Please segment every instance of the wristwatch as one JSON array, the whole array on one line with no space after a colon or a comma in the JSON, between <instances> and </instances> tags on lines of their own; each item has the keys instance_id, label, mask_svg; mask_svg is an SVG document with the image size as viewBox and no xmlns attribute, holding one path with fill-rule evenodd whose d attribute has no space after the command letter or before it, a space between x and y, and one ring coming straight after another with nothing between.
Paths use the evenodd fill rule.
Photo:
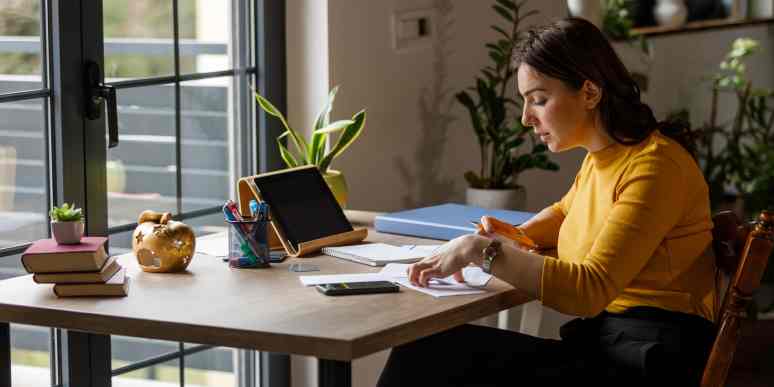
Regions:
<instances>
[{"instance_id":1,"label":"wristwatch","mask_svg":"<svg viewBox=\"0 0 774 387\"><path fill-rule=\"evenodd\" d=\"M485 273L491 274L492 265L495 258L500 254L501 250L501 244L499 240L493 239L486 248L484 248L482 252L483 258L482 268Z\"/></svg>"}]
</instances>

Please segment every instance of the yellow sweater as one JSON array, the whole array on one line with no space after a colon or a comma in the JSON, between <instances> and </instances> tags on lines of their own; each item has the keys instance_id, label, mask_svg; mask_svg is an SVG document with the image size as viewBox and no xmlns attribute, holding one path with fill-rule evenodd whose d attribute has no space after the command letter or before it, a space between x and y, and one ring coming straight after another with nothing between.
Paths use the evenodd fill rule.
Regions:
<instances>
[{"instance_id":1,"label":"yellow sweater","mask_svg":"<svg viewBox=\"0 0 774 387\"><path fill-rule=\"evenodd\" d=\"M558 236L558 259L547 258L543 266L541 296L543 304L566 314L582 316L593 316L605 310L616 314L634 306L653 306L668 310L696 314L712 321L715 316L715 265L713 255L704 253L710 244L712 227L707 186L698 166L680 144L656 131L644 141L634 146L615 144L587 155L571 188L563 198L553 206L565 215Z\"/></svg>"}]
</instances>

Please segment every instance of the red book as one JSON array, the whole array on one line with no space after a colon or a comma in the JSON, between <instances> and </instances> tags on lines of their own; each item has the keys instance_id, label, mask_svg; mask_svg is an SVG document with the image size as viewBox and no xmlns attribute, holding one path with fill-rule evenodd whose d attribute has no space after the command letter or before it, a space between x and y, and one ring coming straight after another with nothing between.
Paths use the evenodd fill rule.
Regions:
<instances>
[{"instance_id":1,"label":"red book","mask_svg":"<svg viewBox=\"0 0 774 387\"><path fill-rule=\"evenodd\" d=\"M53 239L44 239L36 241L23 253L21 261L28 273L52 273L100 271L108 256L103 245L107 242L107 237L83 237L80 244L66 245L60 245Z\"/></svg>"}]
</instances>

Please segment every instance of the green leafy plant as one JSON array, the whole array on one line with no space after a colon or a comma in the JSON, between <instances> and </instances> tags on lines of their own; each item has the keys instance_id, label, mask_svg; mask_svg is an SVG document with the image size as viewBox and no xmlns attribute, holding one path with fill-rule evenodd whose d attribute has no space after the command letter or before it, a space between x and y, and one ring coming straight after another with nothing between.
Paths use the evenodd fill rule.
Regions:
<instances>
[{"instance_id":1,"label":"green leafy plant","mask_svg":"<svg viewBox=\"0 0 774 387\"><path fill-rule=\"evenodd\" d=\"M286 131L276 138L282 159L289 168L305 165L316 165L323 174L327 172L331 162L348 148L357 138L361 133L364 127L366 119L366 113L365 109L358 112L350 119L330 122L330 114L338 89L337 85L330 92L323 108L317 117L310 139L306 140L295 130L291 128L283 114L265 98L256 92L255 96L260 106L266 113L280 119ZM340 131L336 144L327 152L329 135ZM293 146L285 146L286 137Z\"/></svg>"},{"instance_id":2,"label":"green leafy plant","mask_svg":"<svg viewBox=\"0 0 774 387\"><path fill-rule=\"evenodd\" d=\"M634 36L632 33L633 21L630 15L630 0L606 0L604 10L602 28L609 38L616 40L631 40Z\"/></svg>"},{"instance_id":3,"label":"green leafy plant","mask_svg":"<svg viewBox=\"0 0 774 387\"><path fill-rule=\"evenodd\" d=\"M486 189L500 189L518 187L516 181L519 173L532 168L538 168L548 170L558 170L558 165L548 159L546 152L547 148L544 144L537 143L530 129L521 124L520 115L522 108L522 102L509 96L512 91L515 72L511 65L512 55L519 38L519 24L526 18L538 12L533 10L522 14L521 10L525 1L517 3L510 0L497 0L491 8L508 23L507 30L497 25L490 27L500 35L498 40L486 44L489 56L493 63L483 68L480 76L476 76L476 84L467 91L461 91L454 96L468 111L480 148L481 166L479 172L467 171L464 176L471 187ZM531 141L532 147L531 152L519 154L518 149L528 137Z\"/></svg>"},{"instance_id":4,"label":"green leafy plant","mask_svg":"<svg viewBox=\"0 0 774 387\"><path fill-rule=\"evenodd\" d=\"M758 50L759 45L757 41L747 38L741 38L734 41L729 52L720 64L720 71L711 77L712 93L709 119L694 133L697 157L710 187L711 196L714 209L720 205L729 190L744 197L745 211L747 215L774 206L774 183L774 111L774 107L770 105L774 94L774 90L762 88L755 88L746 75L746 60ZM719 122L717 115L719 97L721 93L730 93L736 97L736 109L732 118L726 122Z\"/></svg>"},{"instance_id":5,"label":"green leafy plant","mask_svg":"<svg viewBox=\"0 0 774 387\"><path fill-rule=\"evenodd\" d=\"M55 206L51 209L49 214L52 221L60 222L77 221L82 221L84 216L81 208L76 208L74 204L64 203L62 206L58 207Z\"/></svg>"},{"instance_id":6,"label":"green leafy plant","mask_svg":"<svg viewBox=\"0 0 774 387\"><path fill-rule=\"evenodd\" d=\"M635 34L633 31L634 22L632 18L633 7L637 6L633 0L605 0L605 4L602 25L602 30L608 38L615 41L624 42L631 46L637 46L643 54L641 60L648 65L651 55L651 48L647 40L644 35ZM649 78L645 73L633 71L631 75L642 91L647 91Z\"/></svg>"},{"instance_id":7,"label":"green leafy plant","mask_svg":"<svg viewBox=\"0 0 774 387\"><path fill-rule=\"evenodd\" d=\"M749 220L765 209L774 210L774 105L774 90L754 87L752 81L747 77L745 62L760 49L758 42L748 38L741 38L734 41L731 48L719 66L719 71L710 77L712 85L710 116L697 130L692 131L697 158L709 186L713 211L717 211L741 198L744 204L742 217ZM736 106L733 115L729 120L721 122L718 118L719 95L726 93L735 96ZM774 310L774 300L758 300L757 294L755 302L750 304L749 315L754 316L760 311L764 312ZM763 283L774 283L774 253L762 278ZM678 112L686 122L690 119L687 110Z\"/></svg>"}]
</instances>

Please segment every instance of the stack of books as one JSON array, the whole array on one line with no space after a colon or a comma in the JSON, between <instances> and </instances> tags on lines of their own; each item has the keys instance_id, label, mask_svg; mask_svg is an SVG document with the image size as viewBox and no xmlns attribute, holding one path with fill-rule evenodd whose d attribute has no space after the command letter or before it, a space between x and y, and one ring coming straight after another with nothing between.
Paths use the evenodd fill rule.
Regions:
<instances>
[{"instance_id":1,"label":"stack of books","mask_svg":"<svg viewBox=\"0 0 774 387\"><path fill-rule=\"evenodd\" d=\"M54 284L53 291L58 297L87 296L126 296L128 292L129 278L126 274L126 270L118 264L116 257L108 257L104 247L107 237L83 237L80 244L68 245L60 245L53 239L44 239L34 242L23 254L21 260L27 272L32 273L34 281L41 284Z\"/></svg>"}]
</instances>

